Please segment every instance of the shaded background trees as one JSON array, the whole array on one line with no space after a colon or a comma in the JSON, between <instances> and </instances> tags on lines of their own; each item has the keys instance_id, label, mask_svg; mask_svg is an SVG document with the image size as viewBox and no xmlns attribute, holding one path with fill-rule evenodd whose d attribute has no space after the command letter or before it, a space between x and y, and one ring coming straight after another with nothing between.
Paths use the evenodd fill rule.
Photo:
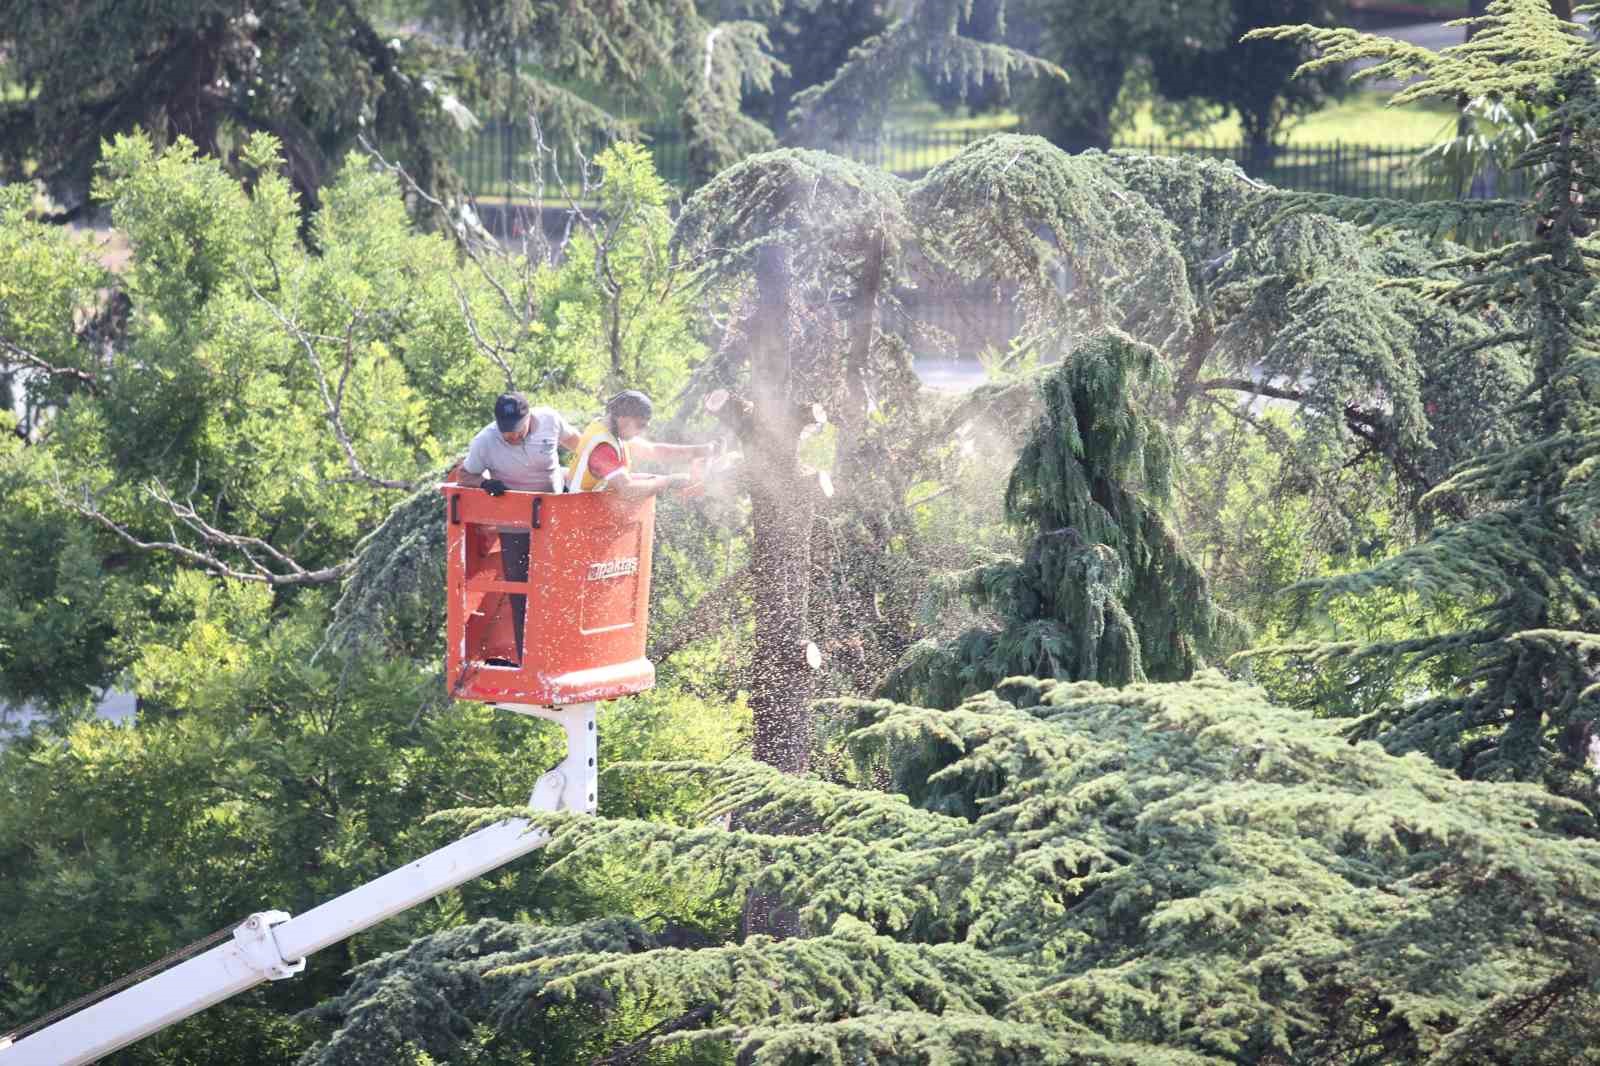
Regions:
<instances>
[{"instance_id":1,"label":"shaded background trees","mask_svg":"<svg viewBox=\"0 0 1600 1066\"><path fill-rule=\"evenodd\" d=\"M1195 101L1220 108L1225 118L1237 116L1249 151L1247 167L1253 174L1270 165L1274 141L1294 119L1322 107L1345 86L1345 71L1333 66L1302 76L1295 76L1308 56L1306 49L1292 41L1243 39L1250 30L1284 24L1337 25L1345 5L1337 0L1230 0L1217 47L1191 37L1165 38L1148 56L1154 90L1171 102Z\"/></svg>"}]
</instances>

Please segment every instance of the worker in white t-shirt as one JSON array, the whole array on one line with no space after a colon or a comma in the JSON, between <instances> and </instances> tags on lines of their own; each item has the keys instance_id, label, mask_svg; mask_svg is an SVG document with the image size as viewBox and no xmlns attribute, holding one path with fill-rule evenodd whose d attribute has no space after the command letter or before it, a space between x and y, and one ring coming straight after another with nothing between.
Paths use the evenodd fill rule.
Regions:
<instances>
[{"instance_id":1,"label":"worker in white t-shirt","mask_svg":"<svg viewBox=\"0 0 1600 1066\"><path fill-rule=\"evenodd\" d=\"M580 435L557 411L548 407L531 407L522 393L510 392L498 396L494 409L494 421L473 437L457 481L464 487L480 487L495 497L509 490L541 492L562 492L563 486L562 470L557 461L557 444L572 450L579 444ZM530 534L525 529L499 532L504 577L508 581L525 582L528 577ZM510 595L519 664L523 654L526 595Z\"/></svg>"},{"instance_id":2,"label":"worker in white t-shirt","mask_svg":"<svg viewBox=\"0 0 1600 1066\"><path fill-rule=\"evenodd\" d=\"M557 461L557 445L575 450L581 438L578 433L554 408L532 407L521 393L509 392L497 397L494 410L495 421L481 430L472 441L462 467L459 483L465 487L481 487L490 494L498 496L509 489L522 491L559 492L563 490L562 471Z\"/></svg>"}]
</instances>

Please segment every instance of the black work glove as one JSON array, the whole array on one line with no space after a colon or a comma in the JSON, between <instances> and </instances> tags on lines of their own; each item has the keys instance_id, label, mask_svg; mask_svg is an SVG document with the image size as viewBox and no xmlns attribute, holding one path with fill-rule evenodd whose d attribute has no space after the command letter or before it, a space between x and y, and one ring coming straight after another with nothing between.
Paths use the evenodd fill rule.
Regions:
<instances>
[{"instance_id":1,"label":"black work glove","mask_svg":"<svg viewBox=\"0 0 1600 1066\"><path fill-rule=\"evenodd\" d=\"M505 482L498 479L491 478L481 482L481 488L490 495L497 497L502 495L508 491L508 487Z\"/></svg>"}]
</instances>

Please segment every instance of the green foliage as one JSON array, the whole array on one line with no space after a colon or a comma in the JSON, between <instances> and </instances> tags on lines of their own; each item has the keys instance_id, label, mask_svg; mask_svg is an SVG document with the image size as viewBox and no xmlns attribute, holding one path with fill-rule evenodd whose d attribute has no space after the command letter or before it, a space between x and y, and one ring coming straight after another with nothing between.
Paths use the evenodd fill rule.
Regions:
<instances>
[{"instance_id":1,"label":"green foliage","mask_svg":"<svg viewBox=\"0 0 1600 1066\"><path fill-rule=\"evenodd\" d=\"M1040 81L1031 87L1019 110L1031 117L1032 128L1069 152L1108 148L1119 120L1128 116L1124 90L1149 82L1143 71L1148 53L1224 47L1232 6L1229 0L1209 0L1172 7L1157 0L1097 0L1093 3L1066 5L1038 2L1021 4L1020 28L1039 34L1038 53L1061 65L1069 81Z\"/></svg>"},{"instance_id":2,"label":"green foliage","mask_svg":"<svg viewBox=\"0 0 1600 1066\"><path fill-rule=\"evenodd\" d=\"M1066 6L1041 2L1022 2L1006 30L1005 40L1029 42L1030 50L1061 65L1070 80L1065 83L1041 80L1022 95L1018 109L1034 130L1070 152L1109 148L1116 133L1126 132L1141 109L1150 106L1177 119L1177 124L1204 124L1234 115L1252 151L1251 170L1269 165L1272 144L1294 119L1323 107L1342 87L1342 73L1332 69L1313 78L1295 78L1296 68L1313 54L1296 42L1240 40L1251 29L1296 20L1328 26L1337 24L1344 6L1341 0L1210 0L1173 7L1143 0L1115 3L1098 0Z\"/></svg>"},{"instance_id":3,"label":"green foliage","mask_svg":"<svg viewBox=\"0 0 1600 1066\"><path fill-rule=\"evenodd\" d=\"M0 84L15 88L0 98L0 176L43 179L72 216L81 212L103 140L141 130L163 147L185 138L207 156L229 161L255 133L271 133L283 144L291 182L309 208L361 138L403 163L425 197L444 199L456 212L462 189L448 162L489 112L537 126L545 147L639 136L635 115L674 115L683 126L696 185L743 157L775 146L774 132L740 110L745 94L765 94L794 70L800 81L779 83L780 129L792 114L806 144L870 133L892 86L920 67L963 86L1053 69L1008 46L972 41L960 35L964 2L923 0L897 8L892 19L863 9L820 49L811 37L797 56L792 38L774 54L769 24L785 25L780 3L697 5L691 0L665 0L623 5L542 5L526 0L294 0L262 11L240 0L156 4L134 12L107 1L66 12L12 0L0 6ZM821 30L834 5L790 7Z\"/></svg>"},{"instance_id":4,"label":"green foliage","mask_svg":"<svg viewBox=\"0 0 1600 1066\"><path fill-rule=\"evenodd\" d=\"M789 137L792 143L814 145L859 139L880 129L889 102L911 69L921 68L933 79L954 84L961 90L996 82L1007 94L1014 74L1052 82L1066 78L1060 66L1005 43L976 40L962 34L963 24L971 15L971 0L918 0L896 8L886 27L851 50L845 63L825 82L796 93Z\"/></svg>"},{"instance_id":5,"label":"green foliage","mask_svg":"<svg viewBox=\"0 0 1600 1066\"><path fill-rule=\"evenodd\" d=\"M593 161L603 174L596 217L583 216L582 224L566 246L561 263L543 276L535 294L537 320L545 327L538 340L541 351L562 352L584 369L581 384L594 394L607 395L624 386L641 389L654 396L669 395L704 356L704 346L693 330L691 293L683 286L667 249L673 226L668 203L670 190L655 172L649 153L637 144L622 142L605 149Z\"/></svg>"},{"instance_id":6,"label":"green foliage","mask_svg":"<svg viewBox=\"0 0 1600 1066\"><path fill-rule=\"evenodd\" d=\"M1189 328L1195 307L1175 219L1167 216L1160 196L1131 195L1110 160L1099 156L1070 156L1037 136L999 135L986 138L930 171L912 191L911 206L930 251L960 279L1004 278L1018 290L1015 299L1026 316L1026 331L1016 342L1024 346L1059 340L1064 331L1091 333L1111 326L1159 347L1179 339Z\"/></svg>"},{"instance_id":7,"label":"green foliage","mask_svg":"<svg viewBox=\"0 0 1600 1066\"><path fill-rule=\"evenodd\" d=\"M62 521L57 511L31 485L0 484L0 703L36 702L65 710L82 704L114 669L115 602L104 595L105 564L89 531ZM10 463L22 444L8 435L0 446L0 463Z\"/></svg>"},{"instance_id":8,"label":"green foliage","mask_svg":"<svg viewBox=\"0 0 1600 1066\"><path fill-rule=\"evenodd\" d=\"M254 177L243 184L184 144L161 153L139 136L111 143L97 191L109 204L130 258L115 274L99 267L86 244L35 220L24 196L7 188L0 248L0 365L30 421L3 453L8 553L26 561L1 578L0 639L29 655L7 662L6 696L15 699L75 699L110 680L119 663L107 650L118 612L133 606L119 594L96 596L73 573L123 589L165 580L173 562L283 587L335 582L357 554L381 574L381 588L362 579L345 595L339 617L356 614L404 653L433 657L438 633L438 498L431 487L486 420L491 397L512 382L577 410L618 378L667 393L703 350L690 330L691 306L667 254L667 195L643 150L624 144L605 153L604 218L574 240L568 261L556 267L474 247L465 260L442 237L414 232L393 179L352 159L304 226L290 184L276 173L277 144L264 135L248 143L240 159ZM73 649L72 663L55 669L44 650Z\"/></svg>"},{"instance_id":9,"label":"green foliage","mask_svg":"<svg viewBox=\"0 0 1600 1066\"><path fill-rule=\"evenodd\" d=\"M1155 350L1112 334L1081 345L1040 381L1042 413L1010 472L1004 503L1006 518L1029 535L1025 558L995 561L953 577L954 589L993 609L997 621L959 637L952 647L914 649L885 686L886 693L946 707L1015 675L1067 680L1093 680L1112 685L1188 678L1217 639L1225 622L1212 601L1206 578L1186 552L1164 512L1171 494L1173 451L1164 426L1140 410L1132 397L1137 382L1156 371Z\"/></svg>"},{"instance_id":10,"label":"green foliage","mask_svg":"<svg viewBox=\"0 0 1600 1066\"><path fill-rule=\"evenodd\" d=\"M668 396L704 356L704 345L693 332L693 294L666 248L671 229L665 185L656 174L646 150L624 142L607 149L594 161L604 172L599 216L584 216L560 264L529 263L479 249L450 281L462 301L459 314L439 316L456 340L470 330L473 355L502 359L514 381L545 383L562 391L540 396L548 402L570 396L570 418L581 423L592 398L624 384ZM333 615L324 653L347 654L361 648L383 647L420 660L438 659L444 614L444 524L441 498L431 477L393 507L350 549L351 565ZM472 384L474 407L461 411L456 450L437 473L447 473L467 436L485 421L493 393L481 393L481 376ZM468 381L468 371L483 369L478 358L464 366L437 349L423 348L453 380Z\"/></svg>"},{"instance_id":11,"label":"green foliage","mask_svg":"<svg viewBox=\"0 0 1600 1066\"><path fill-rule=\"evenodd\" d=\"M1509 439L1504 412L1529 379L1528 358L1504 334L1506 311L1442 306L1395 282L1458 274L1437 268L1439 227L1456 228L1467 211L1440 211L1434 228L1371 236L1345 221L1301 209L1228 166L1182 159L1066 154L1039 138L998 135L971 146L907 190L808 156L766 156L728 172L688 205L678 238L704 276L733 281L727 313L745 314L751 267L763 247L793 249L789 268L809 308L828 307L829 314L794 314L789 341L796 351L821 352L792 376L794 390L825 405L842 426L832 468L849 504L818 545L848 544L849 576L836 584L873 589L873 609L851 616L827 580L814 583L817 632L860 632L883 620L899 632L862 654L846 641L829 641L827 658L880 664L851 678L858 686L874 684L907 645L912 616L898 607L942 570L978 570L993 560L957 547L941 558L920 535L906 505L953 482L952 443L992 401L1012 411L1028 407L1001 387L948 413L923 399L883 398L900 376L874 387L879 415L854 422L861 400L834 361L859 323L869 257L853 257L859 241L881 252L882 279L869 380L897 369L875 357L923 340L895 291L914 277L922 300L972 298L965 286L984 286L1015 305L1023 322L1006 358L1024 363L1070 351L1109 327L1156 348L1162 372L1138 383L1132 398L1144 413L1170 419L1185 449L1228 465L1212 444L1241 428L1283 459L1282 490L1309 498L1321 548L1370 542L1375 534L1363 517L1377 494L1420 530L1435 519L1419 502L1457 463ZM691 392L738 383L746 348L728 344ZM1030 661L1046 663L1062 640L1037 630L1028 634ZM961 632L963 619L946 614L916 634L938 640ZM1281 403L1292 413L1286 425L1261 416L1265 402ZM1397 526L1390 541L1402 546L1411 532ZM1398 204L1368 208L1395 219ZM1010 413L1010 432L1033 416ZM962 692L987 684L973 675Z\"/></svg>"},{"instance_id":12,"label":"green foliage","mask_svg":"<svg viewBox=\"0 0 1600 1066\"><path fill-rule=\"evenodd\" d=\"M769 91L746 94L741 107L781 138L786 132L795 93L826 82L849 58L851 50L884 30L888 23L887 12L874 0L784 0L778 10L763 17L772 56L782 64L782 70L775 74Z\"/></svg>"},{"instance_id":13,"label":"green foliage","mask_svg":"<svg viewBox=\"0 0 1600 1066\"><path fill-rule=\"evenodd\" d=\"M739 809L741 829L552 817L559 870L625 857L642 878L705 879L771 894L799 909L804 937L677 942L625 922L535 928L486 923L430 937L361 971L349 993L319 1013L338 1027L310 1062L361 1062L411 1041L436 1056L456 1054L474 1025L491 1024L508 1056L579 1042L590 1058L650 1047L669 1061L687 1046L725 1047L748 1062L1299 1062L1574 1063L1594 1061L1595 904L1600 902L1596 846L1558 831L1579 812L1537 787L1464 782L1418 758L1397 758L1263 700L1259 692L1206 675L1190 683L1121 688L1018 681L951 711L852 701L835 707L836 734L861 774L904 795L789 775L748 763L656 765L648 773L687 772L715 781L723 795L709 813Z\"/></svg>"},{"instance_id":14,"label":"green foliage","mask_svg":"<svg viewBox=\"0 0 1600 1066\"><path fill-rule=\"evenodd\" d=\"M658 690L607 709L601 818L548 817L554 848L314 959L312 971L129 1052L130 1061L286 1059L316 1037L305 1061L1036 1062L1592 1063L1600 864L1584 809L1533 786L1466 781L1210 675L1168 686L1138 679L1188 677L1218 630L1222 594L1294 653L1254 668L1275 695L1480 776L1534 776L1576 795L1597 694L1595 361L1584 198L1593 203L1591 55L1516 29L1528 3L1497 6L1498 48L1547 95L1533 162L1550 174L1534 214L1508 204L1426 207L1277 196L1215 163L1065 154L1038 138L992 137L911 185L819 153L787 149L728 168L688 203L669 247L664 192L636 147L605 157L605 206L557 269L413 233L389 176L349 163L306 219L265 138L243 148L244 183L187 148L115 141L101 184L132 253L115 275L33 219L22 194L0 190L0 366L25 415L0 452L0 655L6 692L70 702L120 668L142 698L136 725L41 729L0 756L0 1024L20 1021L264 904L296 911L421 853L460 826L515 810L555 749L549 729L477 706L438 707L440 508L432 481L484 420L488 397L513 382L574 410L610 379L639 379L693 407L716 387L751 393L784 432L762 491L794 500L830 468L843 491L782 530L804 565L739 579L757 548L727 535L748 513L730 501L664 505L658 623L729 619L717 644L687 636ZM832 705L819 778L736 761L772 683L745 651L744 604L796 575L809 600L775 632L826 644L826 691L864 691L911 637L910 598L944 564L994 613L909 688L953 711L858 701ZM917 394L904 291L982 281L1021 310L1014 366L1062 357L1037 394L1008 381L945 405ZM813 102L892 81L895 63L956 26L931 5L904 16ZM677 36L672 62L710 63L719 107L757 29L701 36ZM1296 579L1337 643L1309 643L1266 586ZM511 55L542 13L493 4L480 22ZM793 910L803 936L748 935L750 899ZM692 314L730 328L693 374ZM654 62L639 36L585 70ZM1216 586L1181 548L1177 514L1193 547L1225 560ZM946 611L921 632L944 636L975 616ZM830 428L805 436L810 403L828 408ZM1008 480L1009 442L1035 424ZM133 548L168 536L191 554Z\"/></svg>"},{"instance_id":15,"label":"green foliage","mask_svg":"<svg viewBox=\"0 0 1600 1066\"><path fill-rule=\"evenodd\" d=\"M353 163L345 169L310 224L319 250L315 256L297 238L298 212L286 182L266 171L248 194L213 161L197 159L185 146L157 155L145 140L119 140L109 150L103 193L133 250L122 284L133 309L127 336L115 349L95 395L62 410L55 449L62 460L105 453L110 470L79 470L69 483L114 484L99 506L131 522L150 506L138 500L147 478L174 490L186 481L202 515L224 509L237 532L303 542L302 561L337 562L383 507L368 478L412 479L441 463L480 417L482 399L497 384L477 356L461 320L452 258L441 239L412 233L392 181ZM265 140L254 143L252 157L269 166L274 146ZM441 393L450 399L435 407L421 398Z\"/></svg>"},{"instance_id":16,"label":"green foliage","mask_svg":"<svg viewBox=\"0 0 1600 1066\"><path fill-rule=\"evenodd\" d=\"M313 667L306 662L322 637L325 609L318 596L302 596L292 612L275 611L267 589L183 572L146 607L143 631L126 635L142 711L133 725L86 722L59 736L36 734L0 751L1 950L13 968L0 985L0 1027L18 1024L266 905L298 913L444 843L444 832L424 822L429 814L458 804L520 804L540 773L559 756L560 733L529 719L466 703L425 715L438 679L411 662L367 656ZM420 909L314 958L307 975L201 1016L127 1052L128 1061L175 1062L199 1053L231 1025L290 1048L305 1038L283 1015L335 993L347 967L421 936L500 912L563 922L612 911L648 910L631 894L634 874L597 865L572 878L542 873L546 864L534 860L467 887L440 906ZM698 752L721 758L739 741L741 713L666 689L609 706L600 718L606 763ZM684 820L704 800L704 790L690 779L613 781L610 771L601 810L619 816ZM649 892L657 904L722 929L729 907L679 883ZM268 1061L265 1045L235 1061Z\"/></svg>"},{"instance_id":17,"label":"green foliage","mask_svg":"<svg viewBox=\"0 0 1600 1066\"><path fill-rule=\"evenodd\" d=\"M906 327L890 317L898 307L896 288L914 230L906 209L905 182L872 168L817 151L789 149L754 157L720 174L687 202L674 235L674 249L691 272L706 312L730 325L722 345L683 392L686 407L724 388L734 394L717 413L743 446L737 485L750 495L750 592L755 624L750 674L757 749L781 727L803 733L815 675L794 650L815 639L829 664L828 683L858 692L897 654L904 639L896 575L884 558L910 525L903 492L917 471L898 459L912 451L918 389ZM838 496L821 491L817 468L830 472ZM817 409L826 413L829 431L814 433Z\"/></svg>"},{"instance_id":18,"label":"green foliage","mask_svg":"<svg viewBox=\"0 0 1600 1066\"><path fill-rule=\"evenodd\" d=\"M446 806L519 803L557 753L558 736L538 723L473 705L440 705L442 515L436 485L507 382L548 383L540 398L559 403L603 382L610 364L593 342L594 290L583 294L590 329L556 339L511 294L556 289L557 270L415 232L391 177L352 161L305 221L264 137L244 152L247 184L182 145L161 153L139 137L109 145L101 187L130 250L127 265L108 274L75 239L33 221L29 204L9 190L0 264L5 369L33 423L0 443L4 490L0 627L5 697L47 700L65 711L114 677L139 694L137 721L120 727L63 713L0 752L1 1024L16 1025L266 905L299 912L444 842L425 817ZM614 911L649 912L625 869L598 865L577 878L544 875L538 863L511 869L318 956L306 977L254 993L123 1053L126 1061L284 1061L306 1038L289 1014L335 992L351 964L493 912L562 922ZM660 263L665 211L647 156L619 150L608 205L610 267L634 309L627 369L663 386L695 355L682 300L640 300L639 280ZM603 714L605 760L728 753L749 730L741 707L667 687ZM681 822L704 796L694 780L632 780L607 787L606 812ZM735 905L701 885L640 889L646 899L715 929L731 928ZM327 589L354 562L337 609Z\"/></svg>"},{"instance_id":19,"label":"green foliage","mask_svg":"<svg viewBox=\"0 0 1600 1066\"><path fill-rule=\"evenodd\" d=\"M1524 352L1527 380L1502 409L1503 427L1493 445L1459 460L1449 477L1422 498L1453 514L1428 539L1361 572L1304 583L1295 590L1309 602L1388 589L1466 608L1461 624L1444 631L1373 643L1326 643L1275 649L1305 656L1317 667L1364 677L1368 662L1425 664L1454 660L1453 677L1417 699L1384 704L1351 727L1355 735L1377 737L1395 751L1421 750L1468 776L1544 780L1555 790L1592 799L1589 739L1600 716L1593 649L1584 635L1600 630L1600 546L1591 508L1600 376L1600 333L1594 320L1593 230L1583 203L1594 198L1600 165L1593 140L1600 104L1594 73L1595 46L1537 0L1498 0L1467 44L1433 56L1393 42L1342 31L1282 30L1323 47L1326 64L1365 55L1381 59L1379 73L1422 75L1398 94L1396 100L1471 92L1501 94L1544 114L1534 143L1518 162L1537 173L1536 198L1523 208L1524 228L1475 253L1457 254L1404 284L1426 297L1485 317L1494 332L1483 339L1450 345L1446 357L1472 356L1494 342Z\"/></svg>"}]
</instances>

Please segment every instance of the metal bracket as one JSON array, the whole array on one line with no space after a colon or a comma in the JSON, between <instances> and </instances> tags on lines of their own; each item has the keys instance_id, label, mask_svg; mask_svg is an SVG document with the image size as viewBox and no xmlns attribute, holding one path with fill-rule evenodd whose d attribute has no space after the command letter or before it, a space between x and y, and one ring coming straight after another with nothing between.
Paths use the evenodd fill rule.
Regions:
<instances>
[{"instance_id":1,"label":"metal bracket","mask_svg":"<svg viewBox=\"0 0 1600 1066\"><path fill-rule=\"evenodd\" d=\"M555 722L563 727L567 742L567 753L563 760L539 779L528 802L534 809L550 811L569 811L592 814L596 812L598 785L597 757L598 751L596 722L597 704L591 702L555 707L514 704L496 704L502 709Z\"/></svg>"},{"instance_id":2,"label":"metal bracket","mask_svg":"<svg viewBox=\"0 0 1600 1066\"><path fill-rule=\"evenodd\" d=\"M284 960L271 927L290 920L290 915L283 911L273 910L252 914L232 933L244 961L269 980L284 980L305 970L306 960L302 958L292 961Z\"/></svg>"}]
</instances>

